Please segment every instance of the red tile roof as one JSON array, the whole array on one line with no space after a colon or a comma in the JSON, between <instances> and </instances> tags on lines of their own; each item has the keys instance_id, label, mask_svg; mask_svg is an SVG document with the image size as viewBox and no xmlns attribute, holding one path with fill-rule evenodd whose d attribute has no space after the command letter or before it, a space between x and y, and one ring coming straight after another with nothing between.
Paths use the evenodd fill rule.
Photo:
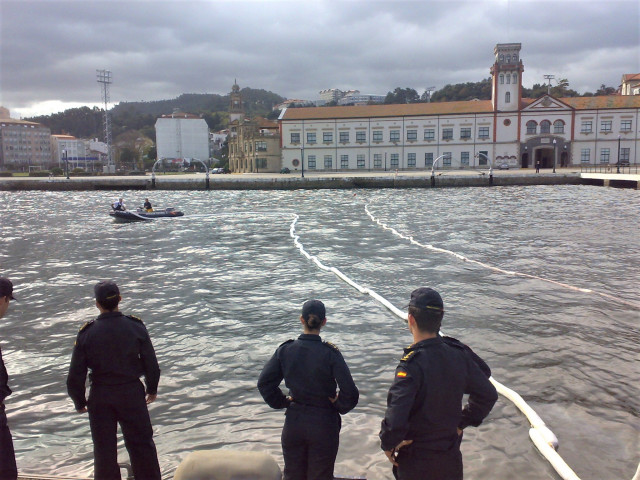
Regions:
<instances>
[{"instance_id":1,"label":"red tile roof","mask_svg":"<svg viewBox=\"0 0 640 480\"><path fill-rule=\"evenodd\" d=\"M287 109L282 120L325 120L347 118L369 118L434 115L486 113L493 112L491 100L473 100L471 101L437 102L431 103L399 104L348 106L291 108ZM562 102L577 110L604 109L640 108L640 96L630 96L611 95L607 96L581 97L573 97L557 98ZM531 104L538 99L523 98L521 102L521 109Z\"/></svg>"}]
</instances>

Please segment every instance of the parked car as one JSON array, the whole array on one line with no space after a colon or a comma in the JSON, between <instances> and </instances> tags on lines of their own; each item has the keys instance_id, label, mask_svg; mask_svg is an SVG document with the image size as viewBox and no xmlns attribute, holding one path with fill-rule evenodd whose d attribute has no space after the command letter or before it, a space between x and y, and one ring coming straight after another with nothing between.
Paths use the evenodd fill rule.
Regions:
<instances>
[{"instance_id":1,"label":"parked car","mask_svg":"<svg viewBox=\"0 0 640 480\"><path fill-rule=\"evenodd\" d=\"M290 173L290 169L286 167L283 167L280 171L281 174L288 174Z\"/></svg>"},{"instance_id":2,"label":"parked car","mask_svg":"<svg viewBox=\"0 0 640 480\"><path fill-rule=\"evenodd\" d=\"M619 163L620 166L630 166L630 161L628 160L621 160Z\"/></svg>"},{"instance_id":3,"label":"parked car","mask_svg":"<svg viewBox=\"0 0 640 480\"><path fill-rule=\"evenodd\" d=\"M501 163L496 167L500 170L509 170L509 164L504 162L502 163Z\"/></svg>"}]
</instances>

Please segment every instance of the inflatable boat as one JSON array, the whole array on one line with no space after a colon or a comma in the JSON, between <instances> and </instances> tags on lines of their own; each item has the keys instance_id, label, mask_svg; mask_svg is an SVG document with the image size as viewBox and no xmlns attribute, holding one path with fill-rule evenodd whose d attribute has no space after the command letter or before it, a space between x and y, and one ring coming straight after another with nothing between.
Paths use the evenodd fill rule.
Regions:
<instances>
[{"instance_id":1,"label":"inflatable boat","mask_svg":"<svg viewBox=\"0 0 640 480\"><path fill-rule=\"evenodd\" d=\"M149 221L158 218L184 216L183 212L179 211L172 207L170 207L160 210L155 210L148 212L143 209L138 209L134 211L126 210L114 210L108 214L114 218L114 220L118 223L145 221Z\"/></svg>"}]
</instances>

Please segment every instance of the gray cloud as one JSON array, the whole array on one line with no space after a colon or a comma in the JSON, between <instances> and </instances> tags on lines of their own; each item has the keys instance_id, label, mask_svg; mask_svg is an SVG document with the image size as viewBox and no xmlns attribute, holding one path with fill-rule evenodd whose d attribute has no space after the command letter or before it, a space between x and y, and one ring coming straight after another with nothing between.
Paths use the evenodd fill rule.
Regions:
<instances>
[{"instance_id":1,"label":"gray cloud","mask_svg":"<svg viewBox=\"0 0 640 480\"><path fill-rule=\"evenodd\" d=\"M188 92L227 94L235 78L242 87L263 88L291 98L315 99L319 90L326 88L356 88L367 93L385 94L396 87L413 87L421 93L425 87L480 80L489 76L495 43L522 42L522 58L525 65L524 84L542 83L545 72L569 79L572 89L594 91L602 84L618 86L622 74L640 72L640 5L636 0L554 1L497 0L493 1L225 1L69 0L59 1L1 0L0 5L0 104L23 113L49 113L42 102L100 104L100 90L94 70L107 68L113 72L111 102L166 99Z\"/></svg>"}]
</instances>

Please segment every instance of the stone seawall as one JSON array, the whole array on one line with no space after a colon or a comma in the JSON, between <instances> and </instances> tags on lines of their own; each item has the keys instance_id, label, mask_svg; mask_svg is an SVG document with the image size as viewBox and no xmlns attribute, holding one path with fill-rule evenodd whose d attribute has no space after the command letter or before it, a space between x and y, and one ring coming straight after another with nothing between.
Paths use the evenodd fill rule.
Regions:
<instances>
[{"instance_id":1,"label":"stone seawall","mask_svg":"<svg viewBox=\"0 0 640 480\"><path fill-rule=\"evenodd\" d=\"M303 178L289 175L250 178L231 175L210 177L209 190L274 190L319 189L388 188L438 188L491 186L489 174L473 172L477 175L436 174L433 178L428 174L424 176L414 175L362 176L343 175L311 176ZM83 191L98 190L113 191L136 190L207 190L205 176L184 176L156 176L154 188L151 177L75 177L71 179L10 178L0 179L0 191L22 191L26 190L45 191ZM543 174L536 175L526 174L494 175L493 186L559 185L586 183L579 173Z\"/></svg>"}]
</instances>

